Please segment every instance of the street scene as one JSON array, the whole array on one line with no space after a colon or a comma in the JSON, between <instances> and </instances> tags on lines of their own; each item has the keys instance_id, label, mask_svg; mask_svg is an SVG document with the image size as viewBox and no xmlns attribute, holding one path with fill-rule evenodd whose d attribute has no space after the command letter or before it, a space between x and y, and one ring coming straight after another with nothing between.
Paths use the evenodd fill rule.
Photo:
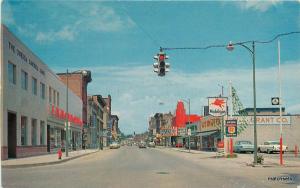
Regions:
<instances>
[{"instance_id":1,"label":"street scene","mask_svg":"<svg viewBox=\"0 0 300 188\"><path fill-rule=\"evenodd\" d=\"M300 88L300 1L273 1L264 1L45 1L1 1L1 79L0 88L1 187L15 188L62 187L153 187L258 188L300 188L300 99L298 95Z\"/></svg>"},{"instance_id":2,"label":"street scene","mask_svg":"<svg viewBox=\"0 0 300 188\"><path fill-rule=\"evenodd\" d=\"M151 187L155 186L164 187L251 187L295 187L295 182L299 182L299 168L292 167L284 168L276 166L255 168L246 166L244 156L235 161L214 158L212 153L199 152L192 154L169 148L158 147L154 148L140 149L136 146L124 146L117 150L106 150L98 152L64 163L47 166L20 168L3 168L3 187L40 187L50 185L53 187L84 187L88 185L90 187Z\"/></svg>"}]
</instances>

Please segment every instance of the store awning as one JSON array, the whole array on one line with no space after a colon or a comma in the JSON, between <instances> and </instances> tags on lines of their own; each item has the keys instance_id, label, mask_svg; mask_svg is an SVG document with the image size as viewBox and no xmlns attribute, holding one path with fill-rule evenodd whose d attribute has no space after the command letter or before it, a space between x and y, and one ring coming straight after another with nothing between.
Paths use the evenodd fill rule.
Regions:
<instances>
[{"instance_id":1,"label":"store awning","mask_svg":"<svg viewBox=\"0 0 300 188\"><path fill-rule=\"evenodd\" d=\"M217 132L217 130L213 131L203 132L197 133L197 136L207 136L213 134Z\"/></svg>"}]
</instances>

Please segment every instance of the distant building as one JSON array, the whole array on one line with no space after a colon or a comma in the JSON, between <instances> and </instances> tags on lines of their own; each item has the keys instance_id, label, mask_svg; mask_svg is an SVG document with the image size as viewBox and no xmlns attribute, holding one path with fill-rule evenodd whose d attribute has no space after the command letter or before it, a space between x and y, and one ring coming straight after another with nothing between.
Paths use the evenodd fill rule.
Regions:
<instances>
[{"instance_id":1,"label":"distant building","mask_svg":"<svg viewBox=\"0 0 300 188\"><path fill-rule=\"evenodd\" d=\"M117 115L111 115L112 126L111 131L112 137L112 141L117 141L118 139L118 131L116 131L120 128L118 128L119 124L118 126L119 119Z\"/></svg>"},{"instance_id":2,"label":"distant building","mask_svg":"<svg viewBox=\"0 0 300 188\"><path fill-rule=\"evenodd\" d=\"M104 122L106 123L106 127L104 123L104 129L106 128L105 132L104 133L104 141L108 146L111 142L112 134L111 129L112 131L112 125L111 112L111 108L112 104L111 106L112 100L111 95L106 96L108 97L103 98L106 104L105 111Z\"/></svg>"}]
</instances>

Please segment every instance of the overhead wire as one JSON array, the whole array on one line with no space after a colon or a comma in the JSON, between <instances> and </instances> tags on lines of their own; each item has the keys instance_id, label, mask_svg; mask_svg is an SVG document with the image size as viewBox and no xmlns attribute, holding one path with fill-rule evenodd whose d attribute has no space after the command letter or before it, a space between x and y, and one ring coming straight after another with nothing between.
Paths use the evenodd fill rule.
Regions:
<instances>
[{"instance_id":1,"label":"overhead wire","mask_svg":"<svg viewBox=\"0 0 300 188\"><path fill-rule=\"evenodd\" d=\"M240 45L250 43L258 43L262 44L271 43L277 39L284 36L295 34L300 34L300 31L294 31L292 32L282 33L275 36L271 39L266 41L255 40L251 40L239 42L232 43L232 45ZM219 48L228 46L228 44L221 44L217 45L211 45L200 47L161 47L161 49L166 51L175 50L206 50L212 48Z\"/></svg>"},{"instance_id":2,"label":"overhead wire","mask_svg":"<svg viewBox=\"0 0 300 188\"><path fill-rule=\"evenodd\" d=\"M126 15L131 19L132 19L139 29L155 44L155 46L160 46L159 42L153 37L151 36L149 32L146 32L148 31L144 29L132 16L130 16L128 11L126 7L124 6L126 5L122 5L121 7Z\"/></svg>"}]
</instances>

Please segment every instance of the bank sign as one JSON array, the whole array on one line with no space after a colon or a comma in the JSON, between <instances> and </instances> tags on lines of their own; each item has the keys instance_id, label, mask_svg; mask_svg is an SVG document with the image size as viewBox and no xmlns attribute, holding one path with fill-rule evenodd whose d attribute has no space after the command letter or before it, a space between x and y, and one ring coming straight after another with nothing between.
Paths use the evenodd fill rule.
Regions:
<instances>
[{"instance_id":1,"label":"bank sign","mask_svg":"<svg viewBox=\"0 0 300 188\"><path fill-rule=\"evenodd\" d=\"M208 99L209 113L210 115L215 116L223 116L227 114L227 98L223 97L209 97Z\"/></svg>"},{"instance_id":2,"label":"bank sign","mask_svg":"<svg viewBox=\"0 0 300 188\"><path fill-rule=\"evenodd\" d=\"M257 125L280 125L280 122L282 122L282 125L291 125L291 116L282 116L282 119L280 119L280 116L256 116L256 120ZM252 116L246 116L245 119L248 125L253 125L254 123L254 117ZM240 123L242 119L241 118L237 118L238 120L238 124Z\"/></svg>"}]
</instances>

